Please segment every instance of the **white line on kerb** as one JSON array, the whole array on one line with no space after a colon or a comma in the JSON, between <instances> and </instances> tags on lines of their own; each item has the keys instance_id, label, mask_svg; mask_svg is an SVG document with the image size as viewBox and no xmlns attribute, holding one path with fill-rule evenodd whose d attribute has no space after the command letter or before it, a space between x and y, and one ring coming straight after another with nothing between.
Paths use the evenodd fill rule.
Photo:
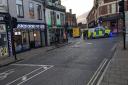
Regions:
<instances>
[{"instance_id":1,"label":"white line on kerb","mask_svg":"<svg viewBox=\"0 0 128 85\"><path fill-rule=\"evenodd\" d=\"M112 51L114 51L117 45L116 43L111 50Z\"/></svg>"},{"instance_id":2,"label":"white line on kerb","mask_svg":"<svg viewBox=\"0 0 128 85\"><path fill-rule=\"evenodd\" d=\"M101 68L98 72L97 75L92 83L92 85L94 85L94 83L100 74L102 69L103 69L108 60L109 59L105 59L105 61Z\"/></svg>"},{"instance_id":3,"label":"white line on kerb","mask_svg":"<svg viewBox=\"0 0 128 85\"><path fill-rule=\"evenodd\" d=\"M108 60L108 59L105 58L101 63L100 65L94 74L91 79L88 83L87 85L93 85L95 81L99 75L104 66Z\"/></svg>"},{"instance_id":4,"label":"white line on kerb","mask_svg":"<svg viewBox=\"0 0 128 85\"><path fill-rule=\"evenodd\" d=\"M101 85L100 84L108 68L111 61L112 60L110 60L105 69L98 82L97 85Z\"/></svg>"}]
</instances>

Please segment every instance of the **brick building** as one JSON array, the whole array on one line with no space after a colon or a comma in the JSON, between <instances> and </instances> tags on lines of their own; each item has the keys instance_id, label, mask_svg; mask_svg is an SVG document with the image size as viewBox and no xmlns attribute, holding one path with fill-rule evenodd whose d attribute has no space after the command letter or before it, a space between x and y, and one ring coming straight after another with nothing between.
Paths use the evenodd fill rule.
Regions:
<instances>
[{"instance_id":1,"label":"brick building","mask_svg":"<svg viewBox=\"0 0 128 85\"><path fill-rule=\"evenodd\" d=\"M89 13L87 17L87 23L89 28L95 27L97 25L95 24L96 18L95 20L96 16L96 10L94 6Z\"/></svg>"},{"instance_id":2,"label":"brick building","mask_svg":"<svg viewBox=\"0 0 128 85\"><path fill-rule=\"evenodd\" d=\"M68 33L72 38L72 31L73 27L76 27L77 25L77 23L76 14L72 14L72 10L70 8L69 12L66 13L66 22L68 25Z\"/></svg>"},{"instance_id":3,"label":"brick building","mask_svg":"<svg viewBox=\"0 0 128 85\"><path fill-rule=\"evenodd\" d=\"M69 11L71 12L67 12L66 15L66 24L67 22L69 26L72 27L77 26L77 23L76 14L72 14L72 10L70 9Z\"/></svg>"},{"instance_id":4,"label":"brick building","mask_svg":"<svg viewBox=\"0 0 128 85\"><path fill-rule=\"evenodd\" d=\"M88 27L92 27L100 25L99 24L99 20L101 23L101 25L105 27L106 26L110 28L112 32L120 32L122 30L122 26L123 26L121 17L122 17L120 13L119 12L118 5L118 1L116 0L94 0L94 4L93 8L90 12L87 18L88 26ZM90 26L91 23L92 25L92 20L95 25L94 26Z\"/></svg>"}]
</instances>

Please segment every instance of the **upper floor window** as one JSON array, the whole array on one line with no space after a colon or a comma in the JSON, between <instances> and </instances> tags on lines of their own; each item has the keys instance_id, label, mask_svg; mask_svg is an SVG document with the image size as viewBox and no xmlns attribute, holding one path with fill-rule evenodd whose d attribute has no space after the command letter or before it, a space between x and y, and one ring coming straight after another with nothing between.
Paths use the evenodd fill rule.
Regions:
<instances>
[{"instance_id":1,"label":"upper floor window","mask_svg":"<svg viewBox=\"0 0 128 85\"><path fill-rule=\"evenodd\" d=\"M30 17L34 18L34 4L35 3L31 2L29 4L29 13Z\"/></svg>"},{"instance_id":2,"label":"upper floor window","mask_svg":"<svg viewBox=\"0 0 128 85\"><path fill-rule=\"evenodd\" d=\"M42 18L42 14L41 5L37 5L37 17L40 21Z\"/></svg>"},{"instance_id":3,"label":"upper floor window","mask_svg":"<svg viewBox=\"0 0 128 85\"><path fill-rule=\"evenodd\" d=\"M65 26L64 25L65 23L64 24L65 21L64 14L61 13L60 15L61 25Z\"/></svg>"},{"instance_id":4,"label":"upper floor window","mask_svg":"<svg viewBox=\"0 0 128 85\"><path fill-rule=\"evenodd\" d=\"M111 7L112 13L116 13L116 4L112 4Z\"/></svg>"},{"instance_id":5,"label":"upper floor window","mask_svg":"<svg viewBox=\"0 0 128 85\"><path fill-rule=\"evenodd\" d=\"M111 5L106 6L108 7L108 14L111 13Z\"/></svg>"},{"instance_id":6,"label":"upper floor window","mask_svg":"<svg viewBox=\"0 0 128 85\"><path fill-rule=\"evenodd\" d=\"M16 4L17 14L18 17L23 17L24 16L23 7L23 0L16 0Z\"/></svg>"},{"instance_id":7,"label":"upper floor window","mask_svg":"<svg viewBox=\"0 0 128 85\"><path fill-rule=\"evenodd\" d=\"M58 14L57 15L57 19L59 19L60 18Z\"/></svg>"},{"instance_id":8,"label":"upper floor window","mask_svg":"<svg viewBox=\"0 0 128 85\"><path fill-rule=\"evenodd\" d=\"M0 4L2 4L2 1L4 0L0 0Z\"/></svg>"}]
</instances>

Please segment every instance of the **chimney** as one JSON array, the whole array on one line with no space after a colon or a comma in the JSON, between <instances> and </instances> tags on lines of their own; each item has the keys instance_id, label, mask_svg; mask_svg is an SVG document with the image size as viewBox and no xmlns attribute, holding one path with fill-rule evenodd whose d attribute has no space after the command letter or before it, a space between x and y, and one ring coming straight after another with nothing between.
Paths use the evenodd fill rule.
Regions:
<instances>
[{"instance_id":1,"label":"chimney","mask_svg":"<svg viewBox=\"0 0 128 85\"><path fill-rule=\"evenodd\" d=\"M72 9L69 9L69 11L72 15Z\"/></svg>"}]
</instances>

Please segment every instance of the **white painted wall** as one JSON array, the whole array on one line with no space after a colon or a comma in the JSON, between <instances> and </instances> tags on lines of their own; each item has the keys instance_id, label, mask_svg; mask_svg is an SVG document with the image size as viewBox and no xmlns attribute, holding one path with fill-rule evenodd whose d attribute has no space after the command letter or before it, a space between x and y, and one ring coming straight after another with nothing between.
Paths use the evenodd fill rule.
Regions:
<instances>
[{"instance_id":1,"label":"white painted wall","mask_svg":"<svg viewBox=\"0 0 128 85\"><path fill-rule=\"evenodd\" d=\"M8 12L7 0L0 0L0 12L6 12L4 13Z\"/></svg>"},{"instance_id":2,"label":"white painted wall","mask_svg":"<svg viewBox=\"0 0 128 85\"><path fill-rule=\"evenodd\" d=\"M51 25L51 18L50 11L53 11L51 10L46 8L46 14L45 15L46 19L46 23L47 25Z\"/></svg>"},{"instance_id":3,"label":"white painted wall","mask_svg":"<svg viewBox=\"0 0 128 85\"><path fill-rule=\"evenodd\" d=\"M16 0L8 0L9 2L9 14L10 12L11 16L16 17L18 18L18 21L23 22L32 22L36 23L34 22L39 23L44 23L44 18L43 5L41 3L37 2L36 2L33 0L23 0L23 4L24 8L23 6L24 12L24 18L20 18L17 17L16 4ZM34 18L32 19L29 14L29 2L34 2ZM41 9L42 7L42 20L38 20L37 15L37 10L35 9L37 9L36 5L38 4L42 6Z\"/></svg>"}]
</instances>

